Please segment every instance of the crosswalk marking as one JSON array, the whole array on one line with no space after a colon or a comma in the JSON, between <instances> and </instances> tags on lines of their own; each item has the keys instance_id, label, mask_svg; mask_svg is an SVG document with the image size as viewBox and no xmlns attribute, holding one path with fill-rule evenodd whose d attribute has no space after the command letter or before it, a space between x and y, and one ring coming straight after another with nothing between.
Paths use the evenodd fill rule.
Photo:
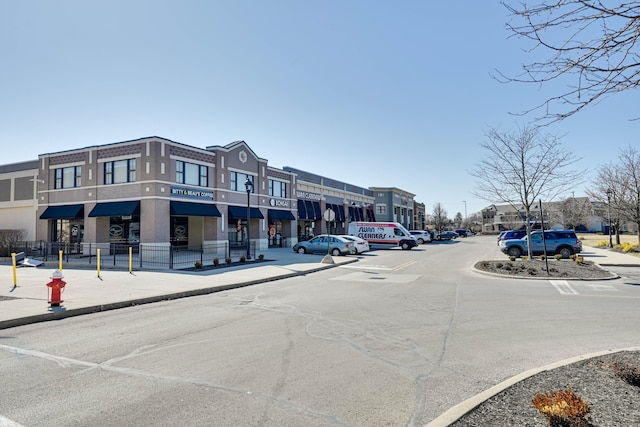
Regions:
<instances>
[{"instance_id":1,"label":"crosswalk marking","mask_svg":"<svg viewBox=\"0 0 640 427\"><path fill-rule=\"evenodd\" d=\"M580 294L566 281L556 280L551 280L550 282L556 289L560 294L567 295L576 295Z\"/></svg>"}]
</instances>

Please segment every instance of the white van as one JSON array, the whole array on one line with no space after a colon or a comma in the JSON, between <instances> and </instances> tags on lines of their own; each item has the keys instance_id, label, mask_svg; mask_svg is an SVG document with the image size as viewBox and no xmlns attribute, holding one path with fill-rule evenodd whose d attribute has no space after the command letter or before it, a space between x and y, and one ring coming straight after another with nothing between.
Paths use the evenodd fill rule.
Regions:
<instances>
[{"instance_id":1,"label":"white van","mask_svg":"<svg viewBox=\"0 0 640 427\"><path fill-rule=\"evenodd\" d=\"M408 250L418 245L416 239L412 236L408 230L399 223L393 222L350 222L348 229L348 234L367 240L371 244L381 244L385 245L400 246L403 250Z\"/></svg>"}]
</instances>

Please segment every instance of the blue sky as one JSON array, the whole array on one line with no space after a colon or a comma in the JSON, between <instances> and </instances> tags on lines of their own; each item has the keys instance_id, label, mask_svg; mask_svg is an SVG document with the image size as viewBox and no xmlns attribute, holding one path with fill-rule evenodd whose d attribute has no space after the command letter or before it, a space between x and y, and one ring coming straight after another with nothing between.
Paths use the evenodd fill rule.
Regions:
<instances>
[{"instance_id":1,"label":"blue sky","mask_svg":"<svg viewBox=\"0 0 640 427\"><path fill-rule=\"evenodd\" d=\"M473 197L474 183L468 172L487 154L479 147L490 127L508 131L527 124L534 116L518 117L509 113L525 111L558 92L551 87L499 83L489 76L496 69L515 75L523 63L531 62L527 41L507 37L507 10L496 1L461 0L453 7L447 2L407 1L396 2L370 1L228 0L24 1L0 0L0 38L3 65L0 69L0 136L3 149L1 164L35 159L40 154L134 139L155 135L200 148L244 140L273 167L291 166L364 187L389 185L411 192L432 211L434 203L441 203L452 218L457 212L475 213L490 203ZM576 182L574 196L583 195L599 166L617 159L619 149L635 144L638 112L634 92L618 94L569 119L548 128L547 132L562 136L563 146L582 159L576 167L587 170L583 182Z\"/></svg>"}]
</instances>

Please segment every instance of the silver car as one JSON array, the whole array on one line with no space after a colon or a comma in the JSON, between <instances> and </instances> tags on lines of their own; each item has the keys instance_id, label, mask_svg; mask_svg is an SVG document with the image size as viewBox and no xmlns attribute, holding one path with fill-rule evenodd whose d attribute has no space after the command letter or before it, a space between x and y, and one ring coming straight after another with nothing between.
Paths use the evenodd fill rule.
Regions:
<instances>
[{"instance_id":1,"label":"silver car","mask_svg":"<svg viewBox=\"0 0 640 427\"><path fill-rule=\"evenodd\" d=\"M301 254L310 253L321 253L330 254L334 256L354 254L355 253L354 242L343 237L334 235L329 236L325 235L319 235L309 240L300 242L299 242L293 246L293 251Z\"/></svg>"}]
</instances>

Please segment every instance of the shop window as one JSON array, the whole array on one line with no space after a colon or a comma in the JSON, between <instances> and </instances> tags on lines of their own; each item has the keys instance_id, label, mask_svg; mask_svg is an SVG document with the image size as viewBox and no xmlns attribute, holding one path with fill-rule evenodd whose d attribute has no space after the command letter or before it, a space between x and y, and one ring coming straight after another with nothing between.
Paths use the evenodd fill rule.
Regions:
<instances>
[{"instance_id":1,"label":"shop window","mask_svg":"<svg viewBox=\"0 0 640 427\"><path fill-rule=\"evenodd\" d=\"M127 160L123 160L104 163L104 180L105 185L130 182L136 182L136 159L129 159Z\"/></svg>"},{"instance_id":2,"label":"shop window","mask_svg":"<svg viewBox=\"0 0 640 427\"><path fill-rule=\"evenodd\" d=\"M237 191L246 192L245 181L246 183L247 178L251 178L251 180L254 184L251 189L251 192L254 193L256 188L257 184L251 175L246 174L232 171L230 178L230 189L233 191Z\"/></svg>"},{"instance_id":3,"label":"shop window","mask_svg":"<svg viewBox=\"0 0 640 427\"><path fill-rule=\"evenodd\" d=\"M269 196L275 197L286 198L287 196L287 183L285 182L269 179Z\"/></svg>"},{"instance_id":4,"label":"shop window","mask_svg":"<svg viewBox=\"0 0 640 427\"><path fill-rule=\"evenodd\" d=\"M176 182L182 184L192 185L204 187L208 187L208 170L207 166L199 165L182 161L176 161Z\"/></svg>"},{"instance_id":5,"label":"shop window","mask_svg":"<svg viewBox=\"0 0 640 427\"><path fill-rule=\"evenodd\" d=\"M54 185L56 189L68 188L81 187L81 182L82 166L75 166L71 167L61 168L55 169L55 183Z\"/></svg>"}]
</instances>

